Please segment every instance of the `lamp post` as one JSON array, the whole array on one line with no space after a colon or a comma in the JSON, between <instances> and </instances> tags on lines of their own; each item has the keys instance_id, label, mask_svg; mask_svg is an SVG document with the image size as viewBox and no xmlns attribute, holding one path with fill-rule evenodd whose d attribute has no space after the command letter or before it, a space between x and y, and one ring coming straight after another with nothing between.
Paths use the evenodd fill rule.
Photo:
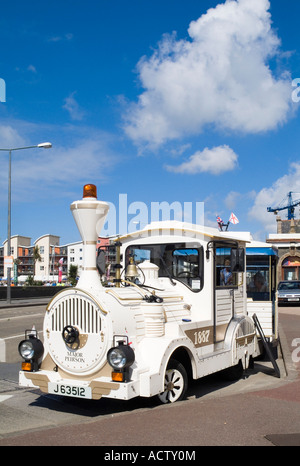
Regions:
<instances>
[{"instance_id":1,"label":"lamp post","mask_svg":"<svg viewBox=\"0 0 300 466\"><path fill-rule=\"evenodd\" d=\"M0 151L4 151L9 152L9 161L8 184L8 210L7 241L7 255L10 256L11 254L11 155L12 151L35 148L43 148L47 149L52 147L52 144L50 142L47 142L36 145L23 147L6 149L0 149ZM11 304L11 268L10 265L7 269L7 302Z\"/></svg>"}]
</instances>

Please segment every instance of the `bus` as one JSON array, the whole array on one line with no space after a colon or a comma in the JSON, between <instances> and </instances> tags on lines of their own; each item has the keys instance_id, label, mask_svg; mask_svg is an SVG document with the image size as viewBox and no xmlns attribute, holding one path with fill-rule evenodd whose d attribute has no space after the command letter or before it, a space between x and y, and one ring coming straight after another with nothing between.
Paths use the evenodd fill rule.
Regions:
<instances>
[{"instance_id":1,"label":"bus","mask_svg":"<svg viewBox=\"0 0 300 466\"><path fill-rule=\"evenodd\" d=\"M246 274L247 298L247 307L250 316L256 314L262 327L266 338L275 346L278 342L278 306L276 292L277 294L277 275L278 253L277 247L266 243L252 240L246 247Z\"/></svg>"}]
</instances>

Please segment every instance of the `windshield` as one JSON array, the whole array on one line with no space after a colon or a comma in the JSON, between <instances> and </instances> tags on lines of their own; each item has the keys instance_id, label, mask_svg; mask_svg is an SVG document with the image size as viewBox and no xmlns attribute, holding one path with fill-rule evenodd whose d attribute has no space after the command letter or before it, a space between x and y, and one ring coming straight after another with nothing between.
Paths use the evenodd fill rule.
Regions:
<instances>
[{"instance_id":1,"label":"windshield","mask_svg":"<svg viewBox=\"0 0 300 466\"><path fill-rule=\"evenodd\" d=\"M126 265L129 261L129 257L132 257L137 265L147 260L159 267L159 277L167 277L179 280L194 291L200 291L203 287L203 249L199 244L191 243L172 243L168 244L136 245L129 246L126 250Z\"/></svg>"},{"instance_id":2,"label":"windshield","mask_svg":"<svg viewBox=\"0 0 300 466\"><path fill-rule=\"evenodd\" d=\"M278 284L278 290L291 290L300 289L300 282L283 282Z\"/></svg>"}]
</instances>

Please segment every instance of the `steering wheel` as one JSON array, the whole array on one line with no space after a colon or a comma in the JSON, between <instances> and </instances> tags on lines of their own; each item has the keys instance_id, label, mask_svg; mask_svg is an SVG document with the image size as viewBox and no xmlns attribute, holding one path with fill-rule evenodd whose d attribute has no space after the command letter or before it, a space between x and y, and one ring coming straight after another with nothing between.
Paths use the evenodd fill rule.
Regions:
<instances>
[{"instance_id":1,"label":"steering wheel","mask_svg":"<svg viewBox=\"0 0 300 466\"><path fill-rule=\"evenodd\" d=\"M70 325L66 326L65 326L62 332L62 336L64 341L68 344L72 344L78 339L79 335L79 334L78 330L74 327Z\"/></svg>"},{"instance_id":2,"label":"steering wheel","mask_svg":"<svg viewBox=\"0 0 300 466\"><path fill-rule=\"evenodd\" d=\"M181 271L183 272L179 272L177 275L178 279L180 277L184 278L185 277L189 279L191 278L195 278L198 276L192 272L188 271Z\"/></svg>"}]
</instances>

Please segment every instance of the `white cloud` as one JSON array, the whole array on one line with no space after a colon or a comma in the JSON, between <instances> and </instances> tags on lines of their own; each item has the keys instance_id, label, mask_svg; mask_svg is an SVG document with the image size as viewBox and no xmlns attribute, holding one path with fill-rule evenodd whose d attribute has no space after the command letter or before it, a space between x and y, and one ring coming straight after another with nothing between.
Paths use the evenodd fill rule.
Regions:
<instances>
[{"instance_id":1,"label":"white cloud","mask_svg":"<svg viewBox=\"0 0 300 466\"><path fill-rule=\"evenodd\" d=\"M64 103L63 108L68 111L69 114L72 120L81 121L84 117L85 113L81 108L76 100L74 96L75 96L76 92L72 92L68 97L64 99Z\"/></svg>"},{"instance_id":2,"label":"white cloud","mask_svg":"<svg viewBox=\"0 0 300 466\"><path fill-rule=\"evenodd\" d=\"M267 213L267 207L275 208L281 206L287 205L287 195L289 191L294 192L293 199L300 199L300 162L295 162L290 165L289 172L278 179L269 187L264 187L261 191L257 193L252 207L249 212L249 218L259 221L267 232L276 232L276 225L274 213ZM286 218L287 214L287 210L284 210L279 213L282 219Z\"/></svg>"},{"instance_id":3,"label":"white cloud","mask_svg":"<svg viewBox=\"0 0 300 466\"><path fill-rule=\"evenodd\" d=\"M211 149L206 148L202 151L197 151L185 162L178 166L174 166L166 165L167 170L175 173L190 174L196 174L204 172L210 173L214 175L218 175L224 172L234 170L237 166L238 157L232 149L226 145L215 147Z\"/></svg>"},{"instance_id":4,"label":"white cloud","mask_svg":"<svg viewBox=\"0 0 300 466\"><path fill-rule=\"evenodd\" d=\"M73 191L74 186L81 186L88 182L107 182L110 171L116 165L118 156L113 148L115 141L115 137L101 131L90 128L74 128L70 125L64 128L29 124L19 121L12 121L6 125L0 124L0 148L11 148L29 146L43 142L46 135L53 144L52 149L41 149L37 148L12 152L12 193L14 200L25 202L36 199L36 191L39 190L39 199L56 199ZM2 162L0 174L0 187L5 194L7 190L8 162L8 153L0 152ZM5 195L0 201L8 202ZM59 139L64 142L59 145L58 138L60 131ZM52 139L53 131L57 137ZM26 133L26 139L21 136ZM31 132L30 140L27 139ZM39 132L43 133L42 138Z\"/></svg>"},{"instance_id":5,"label":"white cloud","mask_svg":"<svg viewBox=\"0 0 300 466\"><path fill-rule=\"evenodd\" d=\"M241 194L238 192L234 191L230 191L227 195L224 201L225 205L228 209L232 210L235 208L238 201L241 197Z\"/></svg>"},{"instance_id":6,"label":"white cloud","mask_svg":"<svg viewBox=\"0 0 300 466\"><path fill-rule=\"evenodd\" d=\"M36 67L34 65L30 64L27 68L27 71L29 71L33 73L37 73Z\"/></svg>"},{"instance_id":7,"label":"white cloud","mask_svg":"<svg viewBox=\"0 0 300 466\"><path fill-rule=\"evenodd\" d=\"M108 169L114 165L115 160L112 153L108 158L108 149L102 145L100 141L87 139L80 141L72 147L54 147L49 150L39 150L37 149L30 154L30 158L15 159L14 166L15 194L25 192L33 186L43 186L43 195L52 191L52 197L57 197L59 191L63 192L68 191L75 185L84 185L89 180L104 180L107 175Z\"/></svg>"},{"instance_id":8,"label":"white cloud","mask_svg":"<svg viewBox=\"0 0 300 466\"><path fill-rule=\"evenodd\" d=\"M54 36L51 36L48 40L48 42L57 42L66 41L71 41L73 39L74 35L71 33L66 33L66 34Z\"/></svg>"},{"instance_id":9,"label":"white cloud","mask_svg":"<svg viewBox=\"0 0 300 466\"><path fill-rule=\"evenodd\" d=\"M9 124L2 124L4 125L0 125L0 148L6 149L7 148L9 149L19 147L23 147L25 144L26 146L25 141L23 137L19 134L20 133Z\"/></svg>"},{"instance_id":10,"label":"white cloud","mask_svg":"<svg viewBox=\"0 0 300 466\"><path fill-rule=\"evenodd\" d=\"M125 129L130 138L136 142L157 146L169 140L201 132L208 125L219 128L250 133L255 133L273 129L286 120L291 106L291 83L288 74L275 78L269 66L269 60L278 55L280 41L271 25L271 17L268 11L270 4L268 0L227 0L225 3L209 10L196 21L191 22L188 30L189 40L176 40L175 35L165 35L153 55L149 58L143 57L137 65L141 85L146 90L138 97L138 102L131 104L125 117Z\"/></svg>"}]
</instances>

